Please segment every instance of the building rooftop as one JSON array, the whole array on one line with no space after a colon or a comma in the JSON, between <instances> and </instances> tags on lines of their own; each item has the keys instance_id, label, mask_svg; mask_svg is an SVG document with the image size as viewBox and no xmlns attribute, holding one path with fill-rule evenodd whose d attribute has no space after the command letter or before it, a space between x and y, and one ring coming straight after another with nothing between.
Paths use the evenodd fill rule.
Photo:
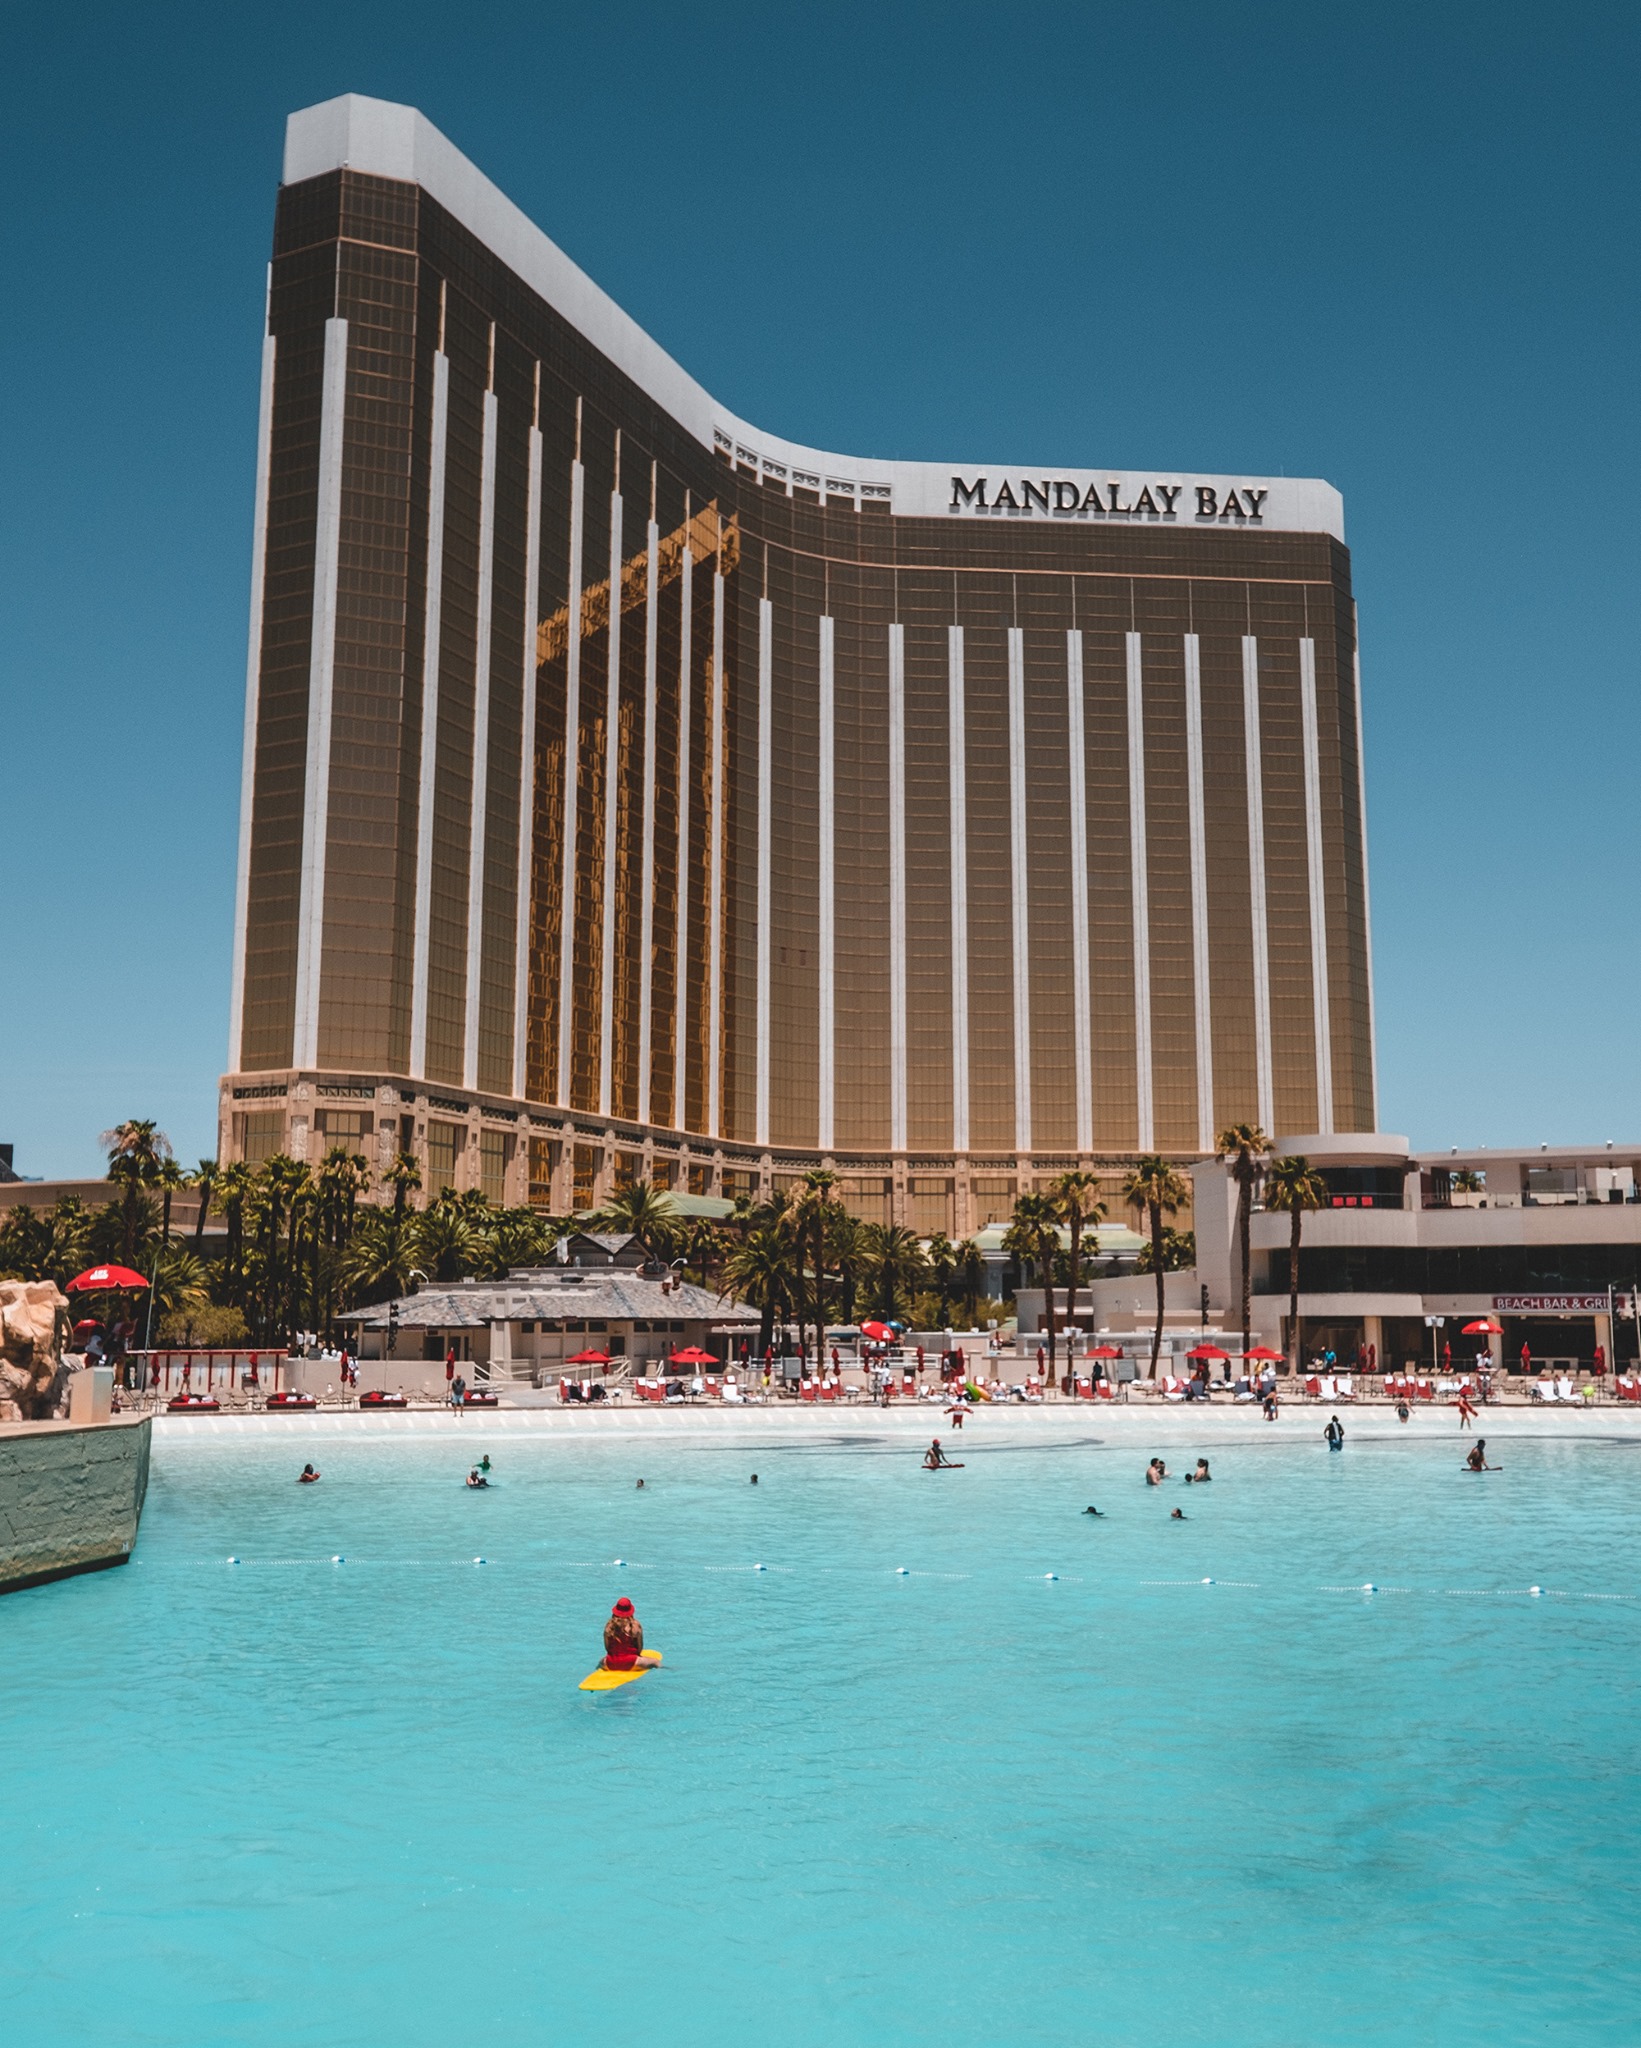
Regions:
<instances>
[{"instance_id":1,"label":"building rooftop","mask_svg":"<svg viewBox=\"0 0 1641 2048\"><path fill-rule=\"evenodd\" d=\"M556 1268L518 1269L499 1281L464 1281L426 1287L416 1293L339 1318L367 1329L384 1328L395 1305L400 1329L482 1328L498 1321L675 1321L756 1326L758 1314L687 1283L668 1289L658 1280L615 1267L593 1271Z\"/></svg>"}]
</instances>

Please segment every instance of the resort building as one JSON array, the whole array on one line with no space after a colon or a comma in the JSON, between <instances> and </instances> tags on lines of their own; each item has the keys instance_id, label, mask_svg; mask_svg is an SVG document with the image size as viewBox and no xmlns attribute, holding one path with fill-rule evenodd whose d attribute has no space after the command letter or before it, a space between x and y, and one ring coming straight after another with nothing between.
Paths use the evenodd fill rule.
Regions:
<instances>
[{"instance_id":1,"label":"resort building","mask_svg":"<svg viewBox=\"0 0 1641 2048\"><path fill-rule=\"evenodd\" d=\"M1485 1352L1496 1370L1584 1369L1636 1362L1641 1269L1641 1143L1413 1153L1404 1137L1312 1134L1279 1138L1276 1150L1307 1156L1330 1190L1326 1209L1303 1216L1300 1261L1300 1348L1307 1359L1332 1350L1342 1367L1470 1366ZM1217 1158L1194 1167L1197 1266L1167 1278L1167 1326L1180 1353L1210 1321L1220 1343L1240 1348L1240 1269L1236 1238L1237 1188ZM1287 1351L1291 1218L1255 1204L1251 1222L1253 1342ZM1097 1262L1091 1286L1080 1289L1076 1322L1083 1331L1150 1330L1155 1318L1155 1284L1147 1275L1105 1275ZM1041 1290L1021 1290L1021 1330L1036 1332L1042 1316Z\"/></svg>"},{"instance_id":2,"label":"resort building","mask_svg":"<svg viewBox=\"0 0 1641 2048\"><path fill-rule=\"evenodd\" d=\"M811 449L759 429L722 407L413 109L349 95L291 117L275 223L264 354L229 1072L221 1083L221 1158L417 1153L426 1181L570 1212L635 1177L718 1198L768 1190L826 1163L857 1215L964 1234L1008 1213L1015 1196L1076 1163L1117 1174L1137 1151L1199 1158L1226 1121L1344 1134L1374 1130L1375 1092L1356 625L1339 493L1316 480L974 462L891 462Z\"/></svg>"}]
</instances>

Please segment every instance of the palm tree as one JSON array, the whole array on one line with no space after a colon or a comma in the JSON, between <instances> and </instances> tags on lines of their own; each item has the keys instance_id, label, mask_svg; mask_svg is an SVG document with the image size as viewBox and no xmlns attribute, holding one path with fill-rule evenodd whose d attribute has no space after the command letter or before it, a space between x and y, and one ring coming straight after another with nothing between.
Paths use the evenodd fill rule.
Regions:
<instances>
[{"instance_id":1,"label":"palm tree","mask_svg":"<svg viewBox=\"0 0 1641 2048\"><path fill-rule=\"evenodd\" d=\"M1003 1240L1003 1248L1022 1262L1035 1265L1043 1280L1050 1380L1056 1379L1056 1324L1054 1294L1055 1268L1060 1250L1059 1213L1052 1195L1029 1193L1016 1198L1011 1222Z\"/></svg>"},{"instance_id":2,"label":"palm tree","mask_svg":"<svg viewBox=\"0 0 1641 2048\"><path fill-rule=\"evenodd\" d=\"M1299 1310L1301 1233L1304 1214L1328 1207L1332 1196L1324 1178L1303 1155L1286 1155L1273 1160L1266 1169L1264 1198L1266 1210L1285 1211L1290 1214L1289 1278L1289 1372L1298 1372L1300 1343Z\"/></svg>"},{"instance_id":3,"label":"palm tree","mask_svg":"<svg viewBox=\"0 0 1641 2048\"><path fill-rule=\"evenodd\" d=\"M1050 1194L1059 1215L1068 1228L1070 1237L1067 1306L1067 1324L1074 1324L1077 1312L1076 1302L1080 1281L1081 1243L1085 1226L1103 1220L1108 1212L1099 1197L1100 1180L1098 1175L1088 1170L1073 1169L1062 1173L1051 1185Z\"/></svg>"},{"instance_id":4,"label":"palm tree","mask_svg":"<svg viewBox=\"0 0 1641 2048\"><path fill-rule=\"evenodd\" d=\"M646 1182L630 1181L615 1189L608 1201L589 1218L594 1228L620 1232L636 1237L650 1260L665 1261L674 1250L679 1220L677 1206L670 1192Z\"/></svg>"},{"instance_id":5,"label":"palm tree","mask_svg":"<svg viewBox=\"0 0 1641 2048\"><path fill-rule=\"evenodd\" d=\"M986 1279L984 1257L974 1237L967 1237L954 1246L957 1281L967 1308L969 1326L973 1327L977 1316L979 1299Z\"/></svg>"},{"instance_id":6,"label":"palm tree","mask_svg":"<svg viewBox=\"0 0 1641 2048\"><path fill-rule=\"evenodd\" d=\"M344 1300L350 1308L408 1292L411 1273L418 1261L412 1234L421 1220L409 1224L386 1209L371 1209L361 1216L340 1259L340 1280Z\"/></svg>"},{"instance_id":7,"label":"palm tree","mask_svg":"<svg viewBox=\"0 0 1641 2048\"><path fill-rule=\"evenodd\" d=\"M925 1249L928 1268L938 1296L938 1320L943 1329L949 1327L950 1315L950 1302L957 1271L956 1250L948 1236L942 1232L936 1232L929 1240Z\"/></svg>"},{"instance_id":8,"label":"palm tree","mask_svg":"<svg viewBox=\"0 0 1641 2048\"><path fill-rule=\"evenodd\" d=\"M433 1200L409 1229L417 1264L434 1280L446 1283L471 1276L486 1248L483 1220L463 1198L446 1192Z\"/></svg>"},{"instance_id":9,"label":"palm tree","mask_svg":"<svg viewBox=\"0 0 1641 2048\"><path fill-rule=\"evenodd\" d=\"M905 1226L867 1225L864 1232L868 1261L869 1302L874 1312L887 1320L896 1318L908 1307L911 1298L927 1275L927 1260L917 1235Z\"/></svg>"},{"instance_id":10,"label":"palm tree","mask_svg":"<svg viewBox=\"0 0 1641 2048\"><path fill-rule=\"evenodd\" d=\"M244 1309L246 1276L244 1218L246 1204L255 1186L255 1174L245 1162L233 1162L217 1176L217 1191L221 1196L227 1237L224 1262L224 1287L231 1305Z\"/></svg>"},{"instance_id":11,"label":"palm tree","mask_svg":"<svg viewBox=\"0 0 1641 2048\"><path fill-rule=\"evenodd\" d=\"M170 1141L153 1120L129 1119L101 1134L100 1143L108 1152L108 1179L123 1185L124 1261L129 1267L137 1256L137 1238L141 1189L157 1184L162 1161L171 1158Z\"/></svg>"},{"instance_id":12,"label":"palm tree","mask_svg":"<svg viewBox=\"0 0 1641 2048\"><path fill-rule=\"evenodd\" d=\"M1217 1152L1227 1163L1238 1190L1237 1234L1239 1255L1241 1324L1244 1355L1251 1346L1251 1255L1250 1238L1252 1205L1271 1146L1269 1137L1257 1123L1235 1123L1221 1130L1216 1141Z\"/></svg>"},{"instance_id":13,"label":"palm tree","mask_svg":"<svg viewBox=\"0 0 1641 2048\"><path fill-rule=\"evenodd\" d=\"M170 1225L172 1205L175 1192L189 1185L189 1177L173 1157L164 1157L159 1162L154 1181L162 1190L162 1217L161 1238L162 1246L169 1246L171 1240Z\"/></svg>"},{"instance_id":14,"label":"palm tree","mask_svg":"<svg viewBox=\"0 0 1641 2048\"><path fill-rule=\"evenodd\" d=\"M846 1325L853 1325L856 1318L857 1290L870 1262L870 1241L867 1226L840 1203L833 1203L828 1220L829 1250L839 1278L839 1306L841 1321Z\"/></svg>"},{"instance_id":15,"label":"palm tree","mask_svg":"<svg viewBox=\"0 0 1641 2048\"><path fill-rule=\"evenodd\" d=\"M789 1304L791 1265L789 1246L778 1227L766 1223L749 1229L723 1263L723 1295L730 1295L761 1310L757 1353L761 1360L770 1350L776 1320L784 1322Z\"/></svg>"},{"instance_id":16,"label":"palm tree","mask_svg":"<svg viewBox=\"0 0 1641 2048\"><path fill-rule=\"evenodd\" d=\"M832 1170L812 1167L803 1174L804 1193L799 1208L800 1251L799 1262L800 1282L802 1274L802 1233L806 1225L813 1266L813 1302L817 1369L823 1360L825 1345L825 1299L827 1227L829 1212L836 1204L833 1192L838 1177Z\"/></svg>"},{"instance_id":17,"label":"palm tree","mask_svg":"<svg viewBox=\"0 0 1641 2048\"><path fill-rule=\"evenodd\" d=\"M406 1151L400 1151L384 1175L385 1182L393 1188L393 1212L397 1222L403 1223L410 1194L422 1188L422 1175L414 1157Z\"/></svg>"},{"instance_id":18,"label":"palm tree","mask_svg":"<svg viewBox=\"0 0 1641 2048\"><path fill-rule=\"evenodd\" d=\"M1156 1378L1164 1322L1167 1261L1163 1215L1175 1215L1189 1199L1189 1190L1182 1176L1160 1154L1143 1154L1124 1182L1123 1195L1128 1205L1143 1213L1148 1220L1151 1244L1151 1261L1156 1279L1156 1317L1153 1338L1150 1378Z\"/></svg>"},{"instance_id":19,"label":"palm tree","mask_svg":"<svg viewBox=\"0 0 1641 2048\"><path fill-rule=\"evenodd\" d=\"M219 1171L217 1160L201 1158L195 1170L188 1176L188 1184L198 1192L200 1200L194 1227L192 1253L197 1258L202 1256L204 1230L213 1195L219 1184Z\"/></svg>"}]
</instances>

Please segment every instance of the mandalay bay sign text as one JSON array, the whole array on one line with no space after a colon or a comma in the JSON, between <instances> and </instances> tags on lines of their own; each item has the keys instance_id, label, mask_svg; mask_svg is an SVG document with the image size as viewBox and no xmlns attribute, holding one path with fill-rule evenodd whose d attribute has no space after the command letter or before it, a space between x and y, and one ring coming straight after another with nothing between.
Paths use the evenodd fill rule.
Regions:
<instances>
[{"instance_id":1,"label":"mandalay bay sign text","mask_svg":"<svg viewBox=\"0 0 1641 2048\"><path fill-rule=\"evenodd\" d=\"M1038 513L1065 516L1186 521L1195 524L1262 524L1270 486L1216 481L1212 483L1109 478L1081 484L1070 479L1016 475L993 477L952 475L949 511L1000 514Z\"/></svg>"}]
</instances>

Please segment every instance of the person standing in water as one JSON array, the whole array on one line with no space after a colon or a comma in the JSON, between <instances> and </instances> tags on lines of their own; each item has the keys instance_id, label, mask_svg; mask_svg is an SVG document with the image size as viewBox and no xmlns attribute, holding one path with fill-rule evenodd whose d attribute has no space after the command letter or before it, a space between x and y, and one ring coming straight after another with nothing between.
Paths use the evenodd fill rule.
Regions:
<instances>
[{"instance_id":1,"label":"person standing in water","mask_svg":"<svg viewBox=\"0 0 1641 2048\"><path fill-rule=\"evenodd\" d=\"M1327 1426L1324 1433L1329 1449L1335 1451L1342 1450L1344 1439L1344 1430L1338 1418L1335 1414Z\"/></svg>"},{"instance_id":2,"label":"person standing in water","mask_svg":"<svg viewBox=\"0 0 1641 2048\"><path fill-rule=\"evenodd\" d=\"M624 1596L615 1603L604 1631L604 1656L601 1667L613 1671L633 1670L637 1666L652 1667L658 1662L655 1653L645 1653L643 1630L630 1599Z\"/></svg>"},{"instance_id":3,"label":"person standing in water","mask_svg":"<svg viewBox=\"0 0 1641 2048\"><path fill-rule=\"evenodd\" d=\"M1478 1439L1467 1455L1466 1464L1471 1471L1496 1471L1502 1468L1489 1464L1485 1457L1485 1439Z\"/></svg>"},{"instance_id":4,"label":"person standing in water","mask_svg":"<svg viewBox=\"0 0 1641 2048\"><path fill-rule=\"evenodd\" d=\"M950 1463L943 1451L939 1437L936 1436L924 1456L923 1463L925 1469L938 1469Z\"/></svg>"}]
</instances>

